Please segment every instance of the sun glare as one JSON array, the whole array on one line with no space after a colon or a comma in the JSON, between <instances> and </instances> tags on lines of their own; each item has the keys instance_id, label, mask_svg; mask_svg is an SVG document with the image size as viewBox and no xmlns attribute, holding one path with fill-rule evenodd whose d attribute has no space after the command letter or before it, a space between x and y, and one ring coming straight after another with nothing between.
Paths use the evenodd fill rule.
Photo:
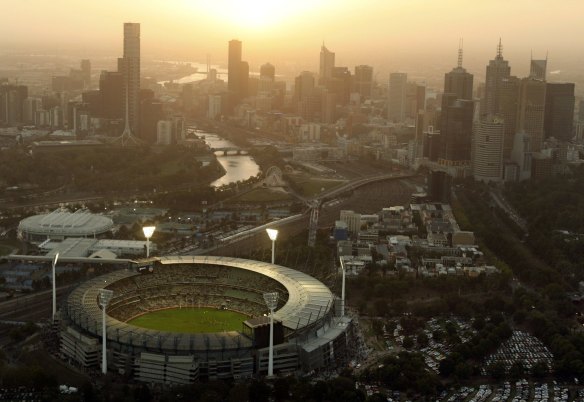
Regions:
<instances>
[{"instance_id":1,"label":"sun glare","mask_svg":"<svg viewBox=\"0 0 584 402\"><path fill-rule=\"evenodd\" d=\"M313 11L324 3L324 1L306 0L213 0L204 2L198 1L186 1L190 6L196 9L200 12L204 13L221 23L227 23L239 26L243 28L254 30L259 30L278 25L283 23L307 11Z\"/></svg>"}]
</instances>

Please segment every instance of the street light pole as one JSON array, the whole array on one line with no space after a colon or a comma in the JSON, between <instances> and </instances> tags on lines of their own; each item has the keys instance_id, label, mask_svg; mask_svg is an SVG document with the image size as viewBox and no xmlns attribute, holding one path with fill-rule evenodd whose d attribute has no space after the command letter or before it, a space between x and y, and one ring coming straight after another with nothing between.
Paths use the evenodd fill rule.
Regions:
<instances>
[{"instance_id":1,"label":"street light pole","mask_svg":"<svg viewBox=\"0 0 584 402\"><path fill-rule=\"evenodd\" d=\"M102 373L105 375L107 372L107 358L106 341L107 337L106 318L106 309L113 296L113 291L106 289L99 289L99 303L102 308Z\"/></svg>"},{"instance_id":2,"label":"street light pole","mask_svg":"<svg viewBox=\"0 0 584 402\"><path fill-rule=\"evenodd\" d=\"M345 281L346 271L344 263L344 259L342 255L340 258L340 262L342 271L342 285L341 306L341 317L344 317L345 311Z\"/></svg>"},{"instance_id":3,"label":"street light pole","mask_svg":"<svg viewBox=\"0 0 584 402\"><path fill-rule=\"evenodd\" d=\"M263 296L267 306L270 311L270 327L269 348L268 371L267 376L272 378L273 374L273 318L274 310L277 306L278 292L272 292L270 293L264 293Z\"/></svg>"},{"instance_id":4,"label":"street light pole","mask_svg":"<svg viewBox=\"0 0 584 402\"><path fill-rule=\"evenodd\" d=\"M149 258L150 249L150 239L152 236L155 230L155 226L146 226L144 227L143 228L143 232L146 239L146 258Z\"/></svg>"},{"instance_id":5,"label":"street light pole","mask_svg":"<svg viewBox=\"0 0 584 402\"><path fill-rule=\"evenodd\" d=\"M56 313L56 265L59 257L59 253L56 253L53 259L52 264L52 320L54 324Z\"/></svg>"},{"instance_id":6,"label":"street light pole","mask_svg":"<svg viewBox=\"0 0 584 402\"><path fill-rule=\"evenodd\" d=\"M271 263L274 264L275 264L275 243L278 236L278 230L276 229L266 229L266 231L269 237L272 242L272 254Z\"/></svg>"}]
</instances>

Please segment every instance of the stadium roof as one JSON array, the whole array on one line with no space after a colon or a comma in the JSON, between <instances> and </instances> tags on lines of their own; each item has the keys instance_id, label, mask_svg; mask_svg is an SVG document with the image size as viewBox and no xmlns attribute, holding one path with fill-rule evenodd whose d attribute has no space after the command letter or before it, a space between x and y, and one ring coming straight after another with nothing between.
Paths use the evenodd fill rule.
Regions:
<instances>
[{"instance_id":1,"label":"stadium roof","mask_svg":"<svg viewBox=\"0 0 584 402\"><path fill-rule=\"evenodd\" d=\"M161 264L204 264L233 267L252 271L269 277L281 283L287 290L289 294L287 303L280 309L274 313L274 319L281 321L285 327L294 330L304 327L317 321L328 313L333 308L334 296L327 286L318 280L302 272L281 266L259 261L217 256L169 256L160 258Z\"/></svg>"},{"instance_id":2,"label":"stadium roof","mask_svg":"<svg viewBox=\"0 0 584 402\"><path fill-rule=\"evenodd\" d=\"M284 306L274 313L274 318L293 331L301 329L322 319L332 310L334 298L332 293L324 284L308 275L292 269L263 262L227 257L204 256L159 257L159 262L166 265L177 264L204 264L245 269L272 278L284 286L288 292L288 300ZM120 342L133 345L140 345L162 349L189 350L236 350L251 346L251 340L235 331L229 332L201 334L181 334L147 329L127 324L112 317L107 316L108 338ZM68 315L76 323L95 335L101 332L101 309L98 303L98 291L111 283L139 274L133 270L118 270L106 275L95 278L83 283L70 294L67 304Z\"/></svg>"},{"instance_id":3,"label":"stadium roof","mask_svg":"<svg viewBox=\"0 0 584 402\"><path fill-rule=\"evenodd\" d=\"M20 223L18 228L19 232L25 232L29 234L46 235L53 235L71 237L82 237L104 233L110 230L114 226L113 222L110 218L100 215L94 214L84 209L80 209L72 213L63 209L58 209L48 214L36 215L23 219Z\"/></svg>"}]
</instances>

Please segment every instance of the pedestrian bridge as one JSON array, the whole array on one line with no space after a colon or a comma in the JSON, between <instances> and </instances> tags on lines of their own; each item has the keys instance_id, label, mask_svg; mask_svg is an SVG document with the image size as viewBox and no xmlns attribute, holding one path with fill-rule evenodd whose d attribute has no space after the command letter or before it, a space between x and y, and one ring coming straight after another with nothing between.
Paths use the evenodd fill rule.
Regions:
<instances>
[{"instance_id":1,"label":"pedestrian bridge","mask_svg":"<svg viewBox=\"0 0 584 402\"><path fill-rule=\"evenodd\" d=\"M232 156L239 155L248 155L247 151L237 147L220 147L216 148L211 148L212 152L216 154L221 153L224 155L228 155Z\"/></svg>"}]
</instances>

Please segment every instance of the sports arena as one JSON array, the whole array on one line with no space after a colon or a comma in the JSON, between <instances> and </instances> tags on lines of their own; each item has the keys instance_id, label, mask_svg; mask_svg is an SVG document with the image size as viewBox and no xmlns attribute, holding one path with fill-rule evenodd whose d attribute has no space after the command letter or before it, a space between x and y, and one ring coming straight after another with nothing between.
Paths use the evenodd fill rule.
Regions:
<instances>
[{"instance_id":1,"label":"sports arena","mask_svg":"<svg viewBox=\"0 0 584 402\"><path fill-rule=\"evenodd\" d=\"M61 312L60 351L63 359L87 369L99 368L101 359L102 312L98 299L99 289L113 290L113 297L106 310L108 370L146 382L167 383L188 383L200 378L218 379L243 378L266 374L268 361L269 327L268 311L262 295L267 292L279 292L278 304L274 314L274 373L300 373L322 368L330 368L345 364L348 360L348 345L352 330L351 319L336 315L340 302L324 284L309 275L284 267L263 262L225 257L197 256L174 256L157 258L89 280L70 293ZM187 308L192 309L204 308L219 311L228 310L244 314L240 327L211 332L168 331L163 328L147 328L134 325L127 322L156 311Z\"/></svg>"},{"instance_id":2,"label":"sports arena","mask_svg":"<svg viewBox=\"0 0 584 402\"><path fill-rule=\"evenodd\" d=\"M25 218L19 223L18 230L19 237L24 240L35 244L39 244L49 239L60 241L67 238L73 237L77 238L98 237L110 231L114 226L112 219L102 215L94 214L84 209L79 209L73 213L63 208L59 208L47 214L36 215Z\"/></svg>"}]
</instances>

